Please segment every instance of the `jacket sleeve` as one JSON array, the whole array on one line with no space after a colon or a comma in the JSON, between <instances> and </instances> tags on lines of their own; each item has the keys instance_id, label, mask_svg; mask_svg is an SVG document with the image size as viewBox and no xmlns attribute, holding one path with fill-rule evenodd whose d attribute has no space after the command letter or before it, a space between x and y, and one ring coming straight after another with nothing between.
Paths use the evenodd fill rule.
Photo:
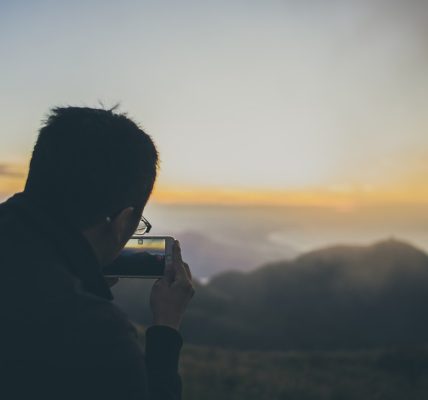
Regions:
<instances>
[{"instance_id":1,"label":"jacket sleeve","mask_svg":"<svg viewBox=\"0 0 428 400\"><path fill-rule=\"evenodd\" d=\"M94 387L94 394L98 389L98 398L109 399L134 400L181 400L182 385L178 370L179 353L182 346L182 339L178 331L166 326L153 326L147 329L145 336L146 350L144 351L134 327L123 313L115 306L108 302L96 302L93 307L85 307L85 312L80 315L78 326L82 329L77 335L79 343L75 348L79 354L78 361L79 366L86 365L93 371L86 376L92 377L85 386Z\"/></svg>"},{"instance_id":2,"label":"jacket sleeve","mask_svg":"<svg viewBox=\"0 0 428 400\"><path fill-rule=\"evenodd\" d=\"M148 388L151 400L181 400L182 396L182 387L181 378L178 372L178 364L180 351L183 343L181 336L177 330L166 326L156 325L147 329L146 334L146 347L145 351Z\"/></svg>"}]
</instances>

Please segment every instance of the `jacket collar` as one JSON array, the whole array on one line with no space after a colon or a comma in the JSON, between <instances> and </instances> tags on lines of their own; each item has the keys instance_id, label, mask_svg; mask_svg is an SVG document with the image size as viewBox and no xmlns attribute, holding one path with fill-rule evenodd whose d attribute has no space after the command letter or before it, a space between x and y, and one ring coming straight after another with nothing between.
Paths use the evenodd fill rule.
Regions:
<instances>
[{"instance_id":1,"label":"jacket collar","mask_svg":"<svg viewBox=\"0 0 428 400\"><path fill-rule=\"evenodd\" d=\"M112 301L113 296L105 280L100 266L91 246L81 232L59 216L49 211L39 203L38 203L27 194L23 192L16 194L7 200L5 204L16 208L40 233L48 238L54 245L63 258L65 265L70 272L80 280L84 289L93 294Z\"/></svg>"}]
</instances>

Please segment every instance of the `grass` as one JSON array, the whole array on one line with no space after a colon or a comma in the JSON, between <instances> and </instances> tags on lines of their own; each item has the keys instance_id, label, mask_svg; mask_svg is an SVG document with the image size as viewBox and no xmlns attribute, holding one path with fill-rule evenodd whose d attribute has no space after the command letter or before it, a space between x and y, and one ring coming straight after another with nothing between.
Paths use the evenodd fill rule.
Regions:
<instances>
[{"instance_id":1,"label":"grass","mask_svg":"<svg viewBox=\"0 0 428 400\"><path fill-rule=\"evenodd\" d=\"M203 399L208 400L261 400L265 399L274 400L340 400L345 399L354 400L393 400L397 399L416 400L428 399L428 351L424 349L354 352L274 352L240 351L184 345L180 363L180 371L183 381L183 398L187 400Z\"/></svg>"},{"instance_id":2,"label":"grass","mask_svg":"<svg viewBox=\"0 0 428 400\"><path fill-rule=\"evenodd\" d=\"M183 383L183 400L378 400L428 400L428 346L419 346L361 351L332 352L309 351L305 352L253 351L246 351L185 344L182 349L179 368ZM144 341L144 330L142 326L137 326L142 341Z\"/></svg>"}]
</instances>

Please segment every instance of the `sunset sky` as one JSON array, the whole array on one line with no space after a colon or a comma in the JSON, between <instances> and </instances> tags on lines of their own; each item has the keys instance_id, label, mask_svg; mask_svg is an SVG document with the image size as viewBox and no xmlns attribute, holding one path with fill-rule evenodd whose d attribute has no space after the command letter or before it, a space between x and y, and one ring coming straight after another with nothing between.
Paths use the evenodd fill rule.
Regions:
<instances>
[{"instance_id":1,"label":"sunset sky","mask_svg":"<svg viewBox=\"0 0 428 400\"><path fill-rule=\"evenodd\" d=\"M58 105L112 106L117 103L153 137L160 150L162 165L154 198L158 203L203 204L299 205L326 206L345 211L359 205L428 203L428 2L412 0L395 0L195 1L33 1L0 1L0 107L0 199L21 188L37 131L49 108Z\"/></svg>"}]
</instances>

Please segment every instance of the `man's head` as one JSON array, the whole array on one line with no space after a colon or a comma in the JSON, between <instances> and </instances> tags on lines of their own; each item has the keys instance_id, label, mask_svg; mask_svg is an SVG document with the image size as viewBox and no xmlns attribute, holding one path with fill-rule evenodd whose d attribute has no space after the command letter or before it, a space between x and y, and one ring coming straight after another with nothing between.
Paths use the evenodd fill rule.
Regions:
<instances>
[{"instance_id":1,"label":"man's head","mask_svg":"<svg viewBox=\"0 0 428 400\"><path fill-rule=\"evenodd\" d=\"M99 248L104 243L113 246L112 241L116 241L115 252L126 242L137 226L143 210L153 188L157 172L158 156L154 143L149 136L125 115L116 113L112 110L72 107L54 108L41 129L33 152L25 192L84 233L92 244ZM108 254L101 257L103 263L110 261Z\"/></svg>"}]
</instances>

